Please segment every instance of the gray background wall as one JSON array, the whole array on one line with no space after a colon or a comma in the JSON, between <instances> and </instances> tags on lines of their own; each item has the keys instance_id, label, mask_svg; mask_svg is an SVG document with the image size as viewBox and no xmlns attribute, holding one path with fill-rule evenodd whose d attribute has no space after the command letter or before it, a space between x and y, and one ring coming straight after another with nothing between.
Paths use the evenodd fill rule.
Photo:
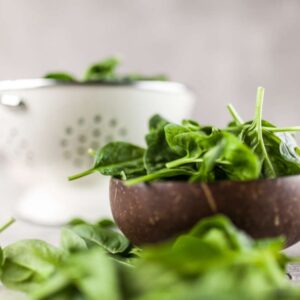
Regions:
<instances>
[{"instance_id":1,"label":"gray background wall","mask_svg":"<svg viewBox=\"0 0 300 300\"><path fill-rule=\"evenodd\" d=\"M148 73L166 72L175 80L182 81L193 87L197 93L198 105L194 115L202 122L212 122L223 125L228 118L225 109L225 104L230 101L234 103L245 117L251 117L254 107L256 87L261 85L267 88L265 110L265 116L284 125L300 123L299 109L300 105L300 0L132 0L128 1L122 0L0 0L0 79L38 77L51 70L69 70L79 75L89 63L112 54L120 55L124 60L122 71L138 71Z\"/></svg>"}]
</instances>

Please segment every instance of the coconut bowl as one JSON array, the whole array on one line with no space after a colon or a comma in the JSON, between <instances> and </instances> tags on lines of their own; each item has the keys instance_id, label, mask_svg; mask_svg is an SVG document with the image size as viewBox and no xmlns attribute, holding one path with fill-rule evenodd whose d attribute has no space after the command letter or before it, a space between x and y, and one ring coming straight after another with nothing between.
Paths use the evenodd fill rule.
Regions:
<instances>
[{"instance_id":1,"label":"coconut bowl","mask_svg":"<svg viewBox=\"0 0 300 300\"><path fill-rule=\"evenodd\" d=\"M213 183L192 183L177 181L165 181L142 184L128 187L120 180L111 178L110 187L110 203L113 216L120 229L128 238L133 243L137 245L161 242L188 230L200 220L215 214L223 214L229 217L236 226L244 231L254 238L265 238L281 236L286 237L286 247L293 245L300 240L300 176L289 176L272 179L266 179L250 181L221 181Z\"/></svg>"}]
</instances>

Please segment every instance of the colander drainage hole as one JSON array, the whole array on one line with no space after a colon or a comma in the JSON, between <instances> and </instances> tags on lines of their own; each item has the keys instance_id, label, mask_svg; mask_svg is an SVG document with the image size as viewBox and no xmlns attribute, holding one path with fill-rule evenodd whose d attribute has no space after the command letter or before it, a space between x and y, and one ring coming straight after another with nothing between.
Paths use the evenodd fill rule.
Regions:
<instances>
[{"instance_id":1,"label":"colander drainage hole","mask_svg":"<svg viewBox=\"0 0 300 300\"><path fill-rule=\"evenodd\" d=\"M87 141L87 137L84 135L80 135L79 134L78 139L80 143L85 143Z\"/></svg>"},{"instance_id":2,"label":"colander drainage hole","mask_svg":"<svg viewBox=\"0 0 300 300\"><path fill-rule=\"evenodd\" d=\"M114 128L114 126L115 128L117 124L117 120L115 119L111 119L109 122L109 126Z\"/></svg>"},{"instance_id":3,"label":"colander drainage hole","mask_svg":"<svg viewBox=\"0 0 300 300\"><path fill-rule=\"evenodd\" d=\"M102 119L101 115L95 115L94 118L94 122L96 123L100 123Z\"/></svg>"},{"instance_id":4,"label":"colander drainage hole","mask_svg":"<svg viewBox=\"0 0 300 300\"><path fill-rule=\"evenodd\" d=\"M62 139L60 143L62 147L64 147L68 146L68 141L66 139Z\"/></svg>"},{"instance_id":5,"label":"colander drainage hole","mask_svg":"<svg viewBox=\"0 0 300 300\"><path fill-rule=\"evenodd\" d=\"M101 135L101 131L100 130L96 128L96 130L95 128L92 132L92 135L95 137L99 137Z\"/></svg>"},{"instance_id":6,"label":"colander drainage hole","mask_svg":"<svg viewBox=\"0 0 300 300\"><path fill-rule=\"evenodd\" d=\"M66 134L69 135L73 133L73 128L71 127L67 127L65 130Z\"/></svg>"},{"instance_id":7,"label":"colander drainage hole","mask_svg":"<svg viewBox=\"0 0 300 300\"><path fill-rule=\"evenodd\" d=\"M85 123L85 119L82 117L78 119L78 125L83 125Z\"/></svg>"}]
</instances>

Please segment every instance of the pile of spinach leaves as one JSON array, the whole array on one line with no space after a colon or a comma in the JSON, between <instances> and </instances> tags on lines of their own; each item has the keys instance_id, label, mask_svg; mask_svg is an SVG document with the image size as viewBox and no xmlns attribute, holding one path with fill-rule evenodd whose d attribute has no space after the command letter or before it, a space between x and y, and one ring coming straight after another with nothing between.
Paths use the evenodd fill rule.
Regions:
<instances>
[{"instance_id":1,"label":"pile of spinach leaves","mask_svg":"<svg viewBox=\"0 0 300 300\"><path fill-rule=\"evenodd\" d=\"M220 300L284 300L295 300L300 298L300 289L291 286L285 273L286 264L291 260L281 252L284 243L283 239L254 240L236 228L225 216L217 215L200 221L191 231L165 243L140 248L134 247L116 228L113 222L106 220L92 224L80 219L75 220L62 229L60 246L55 247L41 240L24 240L5 247L1 252L1 281L8 288L24 292L33 300L183 300L187 299Z\"/></svg>"},{"instance_id":2,"label":"pile of spinach leaves","mask_svg":"<svg viewBox=\"0 0 300 300\"><path fill-rule=\"evenodd\" d=\"M168 80L166 75L159 74L161 75L148 76L136 73L122 75L117 72L117 68L120 64L120 61L114 57L110 57L92 65L86 70L82 79L80 80L76 78L76 76L66 72L52 72L45 75L44 78L49 79L68 82L79 82L77 81L85 82L98 81L114 83L123 83L136 81L149 80L153 80L164 81Z\"/></svg>"},{"instance_id":3,"label":"pile of spinach leaves","mask_svg":"<svg viewBox=\"0 0 300 300\"><path fill-rule=\"evenodd\" d=\"M149 123L149 131L145 137L147 146L145 149L141 147L124 142L113 142L106 145L94 153L95 161L92 169L70 177L70 181L98 171L102 174L122 179L129 185L156 180L162 180L168 178L174 180L185 180L191 182L210 182L220 180L251 180L261 178L272 178L300 173L300 150L292 133L300 130L300 126L280 128L262 119L262 112L264 89L260 87L257 91L257 97L255 114L253 120L244 122L231 104L227 107L233 119L226 128L221 129L214 126L203 126L192 120L183 120L180 125L171 123L158 115L153 116Z\"/></svg>"}]
</instances>

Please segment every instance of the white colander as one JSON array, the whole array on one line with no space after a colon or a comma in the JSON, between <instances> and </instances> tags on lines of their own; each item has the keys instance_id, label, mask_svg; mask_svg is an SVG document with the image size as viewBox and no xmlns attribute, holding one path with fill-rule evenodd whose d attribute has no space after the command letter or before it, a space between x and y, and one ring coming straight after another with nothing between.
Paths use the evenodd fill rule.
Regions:
<instances>
[{"instance_id":1,"label":"white colander","mask_svg":"<svg viewBox=\"0 0 300 300\"><path fill-rule=\"evenodd\" d=\"M18 215L34 222L49 224L63 222L71 217L77 216L93 218L109 214L107 187L107 179L96 174L75 182L68 182L66 177L91 167L91 160L87 154L89 148L97 148L112 140L123 140L139 144L144 144L144 135L147 129L147 123L150 116L157 113L175 122L190 116L194 102L194 96L188 89L179 83L147 81L124 84L82 83L61 83L51 80L34 79L32 80L0 81L0 153L4 158L11 176L16 183L26 187L18 207Z\"/></svg>"}]
</instances>

